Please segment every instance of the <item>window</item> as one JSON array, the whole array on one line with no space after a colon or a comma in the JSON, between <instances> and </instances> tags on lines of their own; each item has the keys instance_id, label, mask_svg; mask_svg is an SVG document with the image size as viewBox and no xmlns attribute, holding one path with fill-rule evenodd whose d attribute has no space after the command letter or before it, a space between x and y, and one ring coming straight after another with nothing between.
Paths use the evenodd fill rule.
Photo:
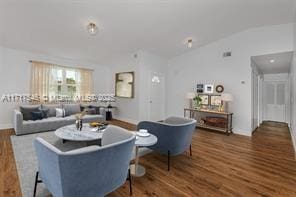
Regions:
<instances>
[{"instance_id":1,"label":"window","mask_svg":"<svg viewBox=\"0 0 296 197\"><path fill-rule=\"evenodd\" d=\"M55 101L59 99L63 101L65 100L70 101L79 99L80 100L94 93L92 91L93 86L92 70L86 69L82 69L66 67L49 64L45 63L37 62L32 62L32 72L31 93L40 96L41 100L46 102Z\"/></svg>"}]
</instances>

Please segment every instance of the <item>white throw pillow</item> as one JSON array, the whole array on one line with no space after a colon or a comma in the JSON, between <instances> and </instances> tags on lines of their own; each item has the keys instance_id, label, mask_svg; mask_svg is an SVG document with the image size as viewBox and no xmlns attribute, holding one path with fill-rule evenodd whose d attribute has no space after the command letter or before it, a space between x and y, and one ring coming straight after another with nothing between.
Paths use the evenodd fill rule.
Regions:
<instances>
[{"instance_id":1,"label":"white throw pillow","mask_svg":"<svg viewBox=\"0 0 296 197\"><path fill-rule=\"evenodd\" d=\"M65 109L61 108L56 108L56 117L59 118L65 117Z\"/></svg>"}]
</instances>

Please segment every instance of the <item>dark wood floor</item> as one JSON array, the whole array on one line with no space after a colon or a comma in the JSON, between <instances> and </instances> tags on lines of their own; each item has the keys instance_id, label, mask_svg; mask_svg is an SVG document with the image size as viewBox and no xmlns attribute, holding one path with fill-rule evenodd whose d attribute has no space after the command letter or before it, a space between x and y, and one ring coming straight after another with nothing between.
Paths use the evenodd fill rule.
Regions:
<instances>
[{"instance_id":1,"label":"dark wood floor","mask_svg":"<svg viewBox=\"0 0 296 197\"><path fill-rule=\"evenodd\" d=\"M193 147L193 155L191 158L188 153L172 158L171 167L171 172L166 171L166 157L153 153L145 156L140 159L140 163L146 167L146 176L133 179L134 196L229 196L296 196L296 164L292 144L287 126L282 124L278 124L266 122L257 129L252 138L236 135L232 135L228 136L221 134L198 129L193 136L192 149ZM9 136L13 134L12 130L0 131L0 196L21 196L13 153ZM128 196L128 184L126 184L108 196L112 197L123 196ZM136 126L119 121L113 121L112 123L129 129L134 130Z\"/></svg>"}]
</instances>

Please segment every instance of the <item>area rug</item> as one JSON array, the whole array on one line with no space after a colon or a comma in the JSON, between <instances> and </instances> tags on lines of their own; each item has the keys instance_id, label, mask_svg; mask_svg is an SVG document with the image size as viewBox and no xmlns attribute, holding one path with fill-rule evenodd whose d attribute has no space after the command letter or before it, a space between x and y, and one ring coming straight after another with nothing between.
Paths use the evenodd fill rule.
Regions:
<instances>
[{"instance_id":1,"label":"area rug","mask_svg":"<svg viewBox=\"0 0 296 197\"><path fill-rule=\"evenodd\" d=\"M22 193L22 197L32 197L33 195L34 186L35 178L35 174L38 168L37 160L34 146L33 142L36 137L40 137L44 139L62 151L67 151L72 150L86 146L86 143L82 142L73 142L67 141L66 143L62 143L62 140L55 136L54 132L46 132L40 133L21 136L11 136L11 140L13 148L19 180ZM38 185L36 196L48 197L51 196L44 184L40 183ZM139 155L142 156L151 152L149 149L140 149ZM134 152L133 157L134 159Z\"/></svg>"}]
</instances>

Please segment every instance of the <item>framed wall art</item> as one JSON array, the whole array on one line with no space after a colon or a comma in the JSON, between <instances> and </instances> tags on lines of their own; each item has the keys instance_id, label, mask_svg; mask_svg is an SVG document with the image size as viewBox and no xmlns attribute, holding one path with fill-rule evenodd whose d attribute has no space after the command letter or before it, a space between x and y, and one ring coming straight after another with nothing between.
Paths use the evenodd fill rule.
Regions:
<instances>
[{"instance_id":1,"label":"framed wall art","mask_svg":"<svg viewBox=\"0 0 296 197\"><path fill-rule=\"evenodd\" d=\"M134 72L123 72L119 73L116 73L115 78L115 95L116 97L129 98L134 98Z\"/></svg>"},{"instance_id":2,"label":"framed wall art","mask_svg":"<svg viewBox=\"0 0 296 197\"><path fill-rule=\"evenodd\" d=\"M197 84L196 89L197 93L203 93L204 91L204 84Z\"/></svg>"},{"instance_id":3,"label":"framed wall art","mask_svg":"<svg viewBox=\"0 0 296 197\"><path fill-rule=\"evenodd\" d=\"M211 94L214 92L214 85L210 84L206 84L205 86L204 84L204 93Z\"/></svg>"},{"instance_id":4,"label":"framed wall art","mask_svg":"<svg viewBox=\"0 0 296 197\"><path fill-rule=\"evenodd\" d=\"M210 104L209 101L209 95L205 94L201 94L197 95L201 98L201 105L209 105Z\"/></svg>"},{"instance_id":5,"label":"framed wall art","mask_svg":"<svg viewBox=\"0 0 296 197\"><path fill-rule=\"evenodd\" d=\"M211 95L210 98L210 105L213 106L221 106L222 102L221 97L221 95Z\"/></svg>"}]
</instances>

